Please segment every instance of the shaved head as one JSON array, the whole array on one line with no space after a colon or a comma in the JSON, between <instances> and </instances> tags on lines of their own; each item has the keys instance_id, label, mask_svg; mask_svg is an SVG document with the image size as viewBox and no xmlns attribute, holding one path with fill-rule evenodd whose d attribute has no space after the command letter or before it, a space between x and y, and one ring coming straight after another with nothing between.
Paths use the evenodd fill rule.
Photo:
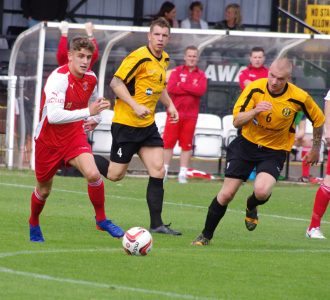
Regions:
<instances>
[{"instance_id":1,"label":"shaved head","mask_svg":"<svg viewBox=\"0 0 330 300\"><path fill-rule=\"evenodd\" d=\"M291 79L292 69L292 64L289 59L285 58L279 58L274 61L271 65L269 69L268 78L268 88L271 93L276 94L281 94L287 86L287 82Z\"/></svg>"},{"instance_id":2,"label":"shaved head","mask_svg":"<svg viewBox=\"0 0 330 300\"><path fill-rule=\"evenodd\" d=\"M282 73L286 73L289 77L291 77L292 71L292 65L291 61L287 58L278 58L271 64L270 69L282 70L281 71Z\"/></svg>"}]
</instances>

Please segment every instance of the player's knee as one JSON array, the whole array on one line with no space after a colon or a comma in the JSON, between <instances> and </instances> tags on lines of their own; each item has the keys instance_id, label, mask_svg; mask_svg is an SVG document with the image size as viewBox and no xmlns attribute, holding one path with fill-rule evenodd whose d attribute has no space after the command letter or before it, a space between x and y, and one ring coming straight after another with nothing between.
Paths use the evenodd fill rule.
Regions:
<instances>
[{"instance_id":1,"label":"player's knee","mask_svg":"<svg viewBox=\"0 0 330 300\"><path fill-rule=\"evenodd\" d=\"M219 196L218 198L222 205L226 205L227 204L234 198L235 194L235 192L228 190L224 191L220 191Z\"/></svg>"},{"instance_id":2,"label":"player's knee","mask_svg":"<svg viewBox=\"0 0 330 300\"><path fill-rule=\"evenodd\" d=\"M255 197L259 200L265 200L269 197L271 193L269 192L268 188L261 186L259 187L255 187L254 191Z\"/></svg>"},{"instance_id":3,"label":"player's knee","mask_svg":"<svg viewBox=\"0 0 330 300\"><path fill-rule=\"evenodd\" d=\"M101 176L98 170L96 169L94 170L89 170L86 174L85 172L85 176L88 182L96 182Z\"/></svg>"},{"instance_id":4,"label":"player's knee","mask_svg":"<svg viewBox=\"0 0 330 300\"><path fill-rule=\"evenodd\" d=\"M46 198L50 195L51 191L51 188L45 187L41 187L40 189L39 187L37 191L38 193L43 199L48 199Z\"/></svg>"},{"instance_id":5,"label":"player's knee","mask_svg":"<svg viewBox=\"0 0 330 300\"><path fill-rule=\"evenodd\" d=\"M160 165L156 165L151 169L153 170L150 170L149 174L151 177L160 178L164 178L165 174L165 168L163 164L158 164Z\"/></svg>"},{"instance_id":6,"label":"player's knee","mask_svg":"<svg viewBox=\"0 0 330 300\"><path fill-rule=\"evenodd\" d=\"M109 180L114 182L119 181L123 179L125 175L125 173L121 173L117 174L109 173L108 171L107 177Z\"/></svg>"}]
</instances>

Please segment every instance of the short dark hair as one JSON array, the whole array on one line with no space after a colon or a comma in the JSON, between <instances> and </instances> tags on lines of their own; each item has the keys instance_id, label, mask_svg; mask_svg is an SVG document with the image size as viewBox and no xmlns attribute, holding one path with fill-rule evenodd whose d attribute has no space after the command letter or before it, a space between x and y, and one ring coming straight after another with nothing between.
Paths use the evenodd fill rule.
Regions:
<instances>
[{"instance_id":1,"label":"short dark hair","mask_svg":"<svg viewBox=\"0 0 330 300\"><path fill-rule=\"evenodd\" d=\"M250 52L251 55L253 52L263 52L264 53L265 52L263 48L258 46L257 47L253 47Z\"/></svg>"},{"instance_id":2,"label":"short dark hair","mask_svg":"<svg viewBox=\"0 0 330 300\"><path fill-rule=\"evenodd\" d=\"M165 13L169 13L170 12L175 8L175 4L173 4L173 3L169 1L165 1L161 6L159 11L156 16L160 17L164 17L165 15Z\"/></svg>"},{"instance_id":3,"label":"short dark hair","mask_svg":"<svg viewBox=\"0 0 330 300\"><path fill-rule=\"evenodd\" d=\"M79 51L82 49L86 49L92 52L93 53L95 49L95 47L92 41L86 36L76 36L71 39L70 44L69 50L72 51Z\"/></svg>"},{"instance_id":4,"label":"short dark hair","mask_svg":"<svg viewBox=\"0 0 330 300\"><path fill-rule=\"evenodd\" d=\"M156 19L151 22L150 28L150 32L152 32L152 31L155 26L159 26L159 27L163 28L167 27L169 29L169 33L171 27L168 21L163 17L160 17Z\"/></svg>"},{"instance_id":5,"label":"short dark hair","mask_svg":"<svg viewBox=\"0 0 330 300\"><path fill-rule=\"evenodd\" d=\"M190 4L189 8L191 11L195 8L193 7L199 7L202 11L203 9L203 4L199 1L194 1Z\"/></svg>"}]
</instances>

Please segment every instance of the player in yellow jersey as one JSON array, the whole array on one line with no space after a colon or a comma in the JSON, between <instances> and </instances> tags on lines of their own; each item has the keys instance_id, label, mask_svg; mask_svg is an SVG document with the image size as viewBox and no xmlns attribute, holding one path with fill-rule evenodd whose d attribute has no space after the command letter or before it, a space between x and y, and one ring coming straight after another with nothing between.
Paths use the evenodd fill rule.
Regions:
<instances>
[{"instance_id":1,"label":"player in yellow jersey","mask_svg":"<svg viewBox=\"0 0 330 300\"><path fill-rule=\"evenodd\" d=\"M156 105L159 100L164 104L173 122L177 122L179 117L176 109L165 88L166 84L166 72L169 62L169 57L163 48L168 44L170 32L170 24L163 18L159 18L151 23L148 35L148 46L141 47L131 53L125 58L116 72L110 84L117 97L114 109L114 115L111 129L113 140L107 177L112 181L117 181L123 178L133 155L137 153L147 169L149 176L149 180L147 188L147 202L150 214L150 231L152 232L176 235L181 235L181 233L164 224L161 216L164 196L163 181L165 173L163 155L163 141L159 134L154 118Z\"/></svg>"},{"instance_id":2,"label":"player in yellow jersey","mask_svg":"<svg viewBox=\"0 0 330 300\"><path fill-rule=\"evenodd\" d=\"M204 229L200 235L193 241L193 245L208 245L218 224L224 215L228 205L233 198L243 182L246 181L252 169L256 167L257 175L254 184L254 190L247 200L245 224L249 232L256 228L258 221L257 206L264 204L268 201L286 159L286 155L291 149L294 143L295 132L294 118L299 111L304 111L305 115L313 122L313 147L304 159L312 165L318 163L322 135L325 118L321 110L308 93L289 82L292 71L292 63L286 58L279 58L272 63L269 70L268 78L256 80L246 87L238 99L233 110L234 119L233 123L235 127L242 127L242 135L238 136L228 147L225 179L221 189L209 207Z\"/></svg>"}]
</instances>

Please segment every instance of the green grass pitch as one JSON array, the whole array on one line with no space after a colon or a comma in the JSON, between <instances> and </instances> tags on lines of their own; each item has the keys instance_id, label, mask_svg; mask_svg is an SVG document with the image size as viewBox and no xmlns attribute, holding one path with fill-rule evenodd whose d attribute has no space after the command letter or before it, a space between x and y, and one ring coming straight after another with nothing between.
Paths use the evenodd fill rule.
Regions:
<instances>
[{"instance_id":1,"label":"green grass pitch","mask_svg":"<svg viewBox=\"0 0 330 300\"><path fill-rule=\"evenodd\" d=\"M23 172L0 169L0 299L80 299L261 299L329 299L330 261L330 240L312 240L305 238L305 230L309 223L314 197L317 186L284 184L280 183L275 187L271 200L259 210L259 225L255 231L247 232L244 223L245 202L253 187L251 183L244 184L229 208L209 247L195 247L190 244L203 227L208 205L219 189L221 182L196 180L182 186L172 179L165 183L165 199L163 211L164 222L172 222L172 227L183 232L181 237L168 236L153 234L154 242L152 251L145 257L133 257L126 255L122 249L121 240L111 238L108 234L96 230L92 206L88 201L86 181L82 178L56 177L51 194L41 217L41 224L46 243L30 243L28 236L28 219L30 207L30 197L35 181L33 173L28 171ZM145 198L147 178L127 178L117 183L106 182L106 209L108 217L125 229L135 226L149 227L149 216ZM322 232L330 239L329 213L324 216Z\"/></svg>"}]
</instances>

